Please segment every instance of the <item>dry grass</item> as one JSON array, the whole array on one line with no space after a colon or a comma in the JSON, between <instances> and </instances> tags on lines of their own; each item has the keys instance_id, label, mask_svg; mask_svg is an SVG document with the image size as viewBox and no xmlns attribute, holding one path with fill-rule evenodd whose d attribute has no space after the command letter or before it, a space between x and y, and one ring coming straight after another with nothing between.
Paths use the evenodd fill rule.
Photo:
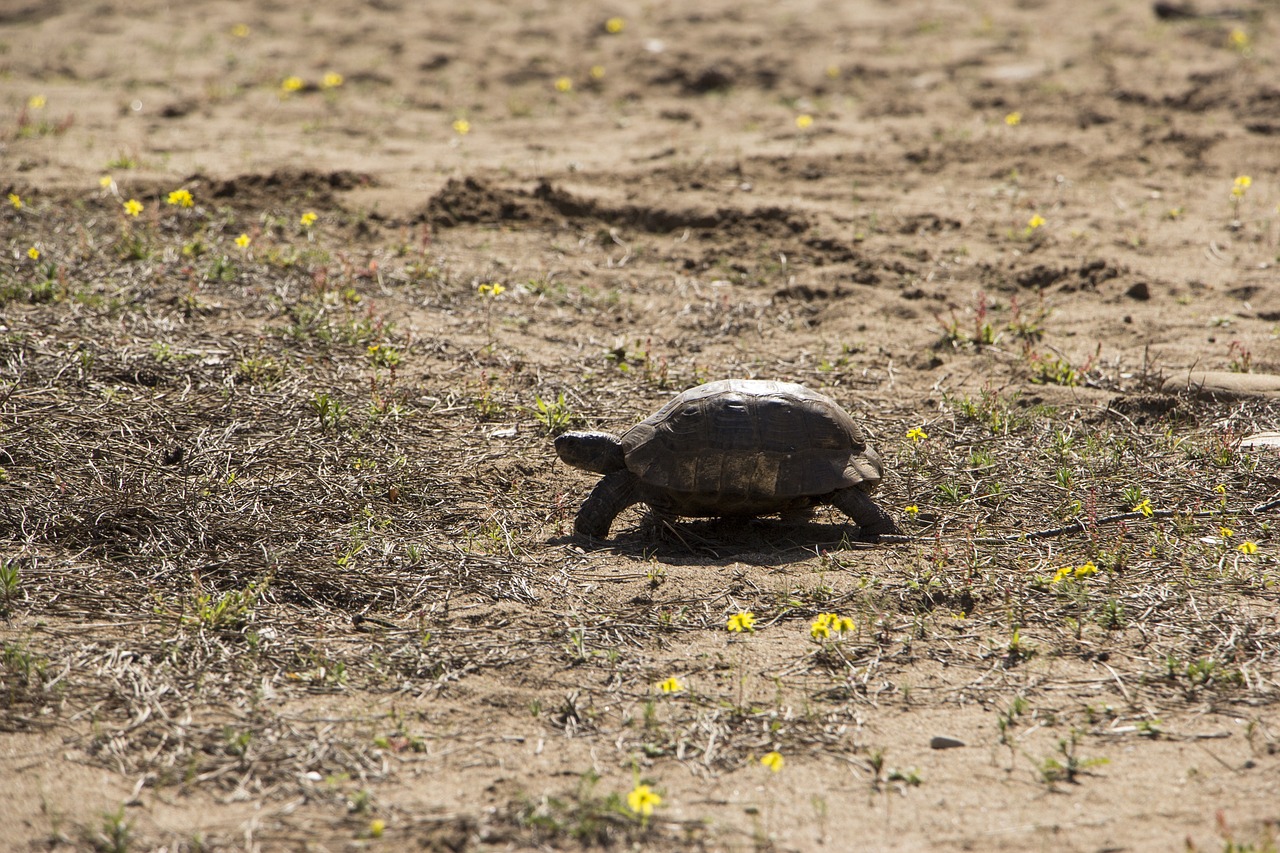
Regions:
<instances>
[{"instance_id":1,"label":"dry grass","mask_svg":"<svg viewBox=\"0 0 1280 853\"><path fill-rule=\"evenodd\" d=\"M805 528L717 521L626 528L605 554L584 552L564 535L583 484L556 467L534 399L565 397L565 415L623 425L698 373L635 354L636 371L576 372L572 362L524 371L510 318L568 309L592 317L601 304L519 290L515 308L473 297L474 257L368 246L344 255L341 223L313 242L282 227L239 257L228 241L247 226L244 211L163 212L154 223L119 224L106 204L69 216L46 212L38 224L49 243L66 228L81 235L49 271L24 261L5 264L0 528L9 580L3 600L3 731L53 733L71 761L109 768L145 791L265 805L251 832L266 847L372 834L375 819L426 845L768 844L768 808L747 829L685 809L641 823L618 788L595 784L599 762L657 783L682 765L694 774L731 774L773 749L793 764L835 762L874 793L921 785L914 769L893 766L865 727L870 713L970 705L998 720L1005 771L1052 788L1084 780L1117 743L1204 737L1183 725L1201 715L1228 714L1250 721L1245 738L1258 755L1274 755L1280 573L1269 545L1277 486L1273 461L1240 451L1240 437L1276 419L1277 406L1143 398L1142 382L1098 370L1090 381L1121 394L1118 407L1053 406L990 390L942 399L933 409L864 393L865 412L893 466L882 498L896 513L917 504L916 538L869 550L849 545L828 516ZM561 771L581 778L541 790L498 789L492 808L417 810L382 792L463 755L477 759L535 740L567 749ZM134 825L123 813L50 835L109 849L120 841L179 849L235 847L240 829L186 836ZM413 337L392 319L407 311L448 312L456 331ZM809 639L809 621L827 611L853 617L854 635L821 644ZM754 611L760 631L725 643L725 614ZM1053 582L1056 569L1090 562L1098 574ZM1058 744L1036 753L1022 738L1047 727ZM689 689L663 697L655 685L677 672ZM711 587L687 573L702 565L721 575ZM791 376L818 384L828 374L810 365ZM1137 486L1155 513L1133 513ZM916 444L903 436L922 422L929 438Z\"/></svg>"}]
</instances>

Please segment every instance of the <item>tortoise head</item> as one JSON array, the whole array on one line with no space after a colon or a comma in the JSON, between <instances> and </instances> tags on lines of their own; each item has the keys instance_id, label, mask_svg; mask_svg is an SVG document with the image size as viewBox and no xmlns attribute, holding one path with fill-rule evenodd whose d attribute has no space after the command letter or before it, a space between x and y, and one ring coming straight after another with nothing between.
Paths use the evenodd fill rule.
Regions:
<instances>
[{"instance_id":1,"label":"tortoise head","mask_svg":"<svg viewBox=\"0 0 1280 853\"><path fill-rule=\"evenodd\" d=\"M571 466L601 474L606 474L626 468L623 446L618 438L610 434L599 432L568 432L555 438L555 447L558 454L563 461Z\"/></svg>"}]
</instances>

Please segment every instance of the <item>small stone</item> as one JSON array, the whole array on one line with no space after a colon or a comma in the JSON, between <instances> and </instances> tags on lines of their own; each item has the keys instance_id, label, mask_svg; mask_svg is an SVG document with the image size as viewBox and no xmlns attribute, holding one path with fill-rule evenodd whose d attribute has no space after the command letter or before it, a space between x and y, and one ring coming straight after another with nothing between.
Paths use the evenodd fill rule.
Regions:
<instances>
[{"instance_id":1,"label":"small stone","mask_svg":"<svg viewBox=\"0 0 1280 853\"><path fill-rule=\"evenodd\" d=\"M1152 297L1148 283L1144 281L1139 281L1132 285L1126 292L1126 296L1141 301L1147 301Z\"/></svg>"},{"instance_id":2,"label":"small stone","mask_svg":"<svg viewBox=\"0 0 1280 853\"><path fill-rule=\"evenodd\" d=\"M961 740L947 736L938 735L931 738L929 744L931 749L949 749L963 747L967 744Z\"/></svg>"}]
</instances>

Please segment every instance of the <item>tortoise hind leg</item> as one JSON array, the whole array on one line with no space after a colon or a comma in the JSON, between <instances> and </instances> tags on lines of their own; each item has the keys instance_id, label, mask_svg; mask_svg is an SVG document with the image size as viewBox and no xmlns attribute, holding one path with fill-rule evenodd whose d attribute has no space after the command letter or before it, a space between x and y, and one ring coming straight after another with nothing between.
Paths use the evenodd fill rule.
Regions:
<instances>
[{"instance_id":1,"label":"tortoise hind leg","mask_svg":"<svg viewBox=\"0 0 1280 853\"><path fill-rule=\"evenodd\" d=\"M898 535L900 531L890 516L870 498L866 492L856 487L837 490L829 498L830 503L850 517L860 527L860 538L876 542L883 535Z\"/></svg>"},{"instance_id":2,"label":"tortoise hind leg","mask_svg":"<svg viewBox=\"0 0 1280 853\"><path fill-rule=\"evenodd\" d=\"M640 502L638 480L634 474L626 469L608 474L600 480L580 509L575 522L575 530L578 534L598 538L606 538L611 525L616 516L631 505Z\"/></svg>"}]
</instances>

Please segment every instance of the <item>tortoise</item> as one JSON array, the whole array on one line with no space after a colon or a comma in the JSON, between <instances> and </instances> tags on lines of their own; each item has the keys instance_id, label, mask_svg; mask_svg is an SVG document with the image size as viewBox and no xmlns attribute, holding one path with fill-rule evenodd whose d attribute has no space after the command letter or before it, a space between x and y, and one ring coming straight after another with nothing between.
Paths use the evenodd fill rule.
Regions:
<instances>
[{"instance_id":1,"label":"tortoise","mask_svg":"<svg viewBox=\"0 0 1280 853\"><path fill-rule=\"evenodd\" d=\"M707 383L685 391L619 437L603 432L568 432L557 437L554 444L559 457L569 465L604 475L581 507L574 524L577 534L604 539L617 515L632 504L645 503L661 515L702 517L719 516L747 517L779 513L786 518L806 518L816 505L832 504L858 524L860 537L871 541L899 531L890 516L869 498L883 476L882 462L859 425L833 399L798 384L773 381L731 379Z\"/></svg>"}]
</instances>

